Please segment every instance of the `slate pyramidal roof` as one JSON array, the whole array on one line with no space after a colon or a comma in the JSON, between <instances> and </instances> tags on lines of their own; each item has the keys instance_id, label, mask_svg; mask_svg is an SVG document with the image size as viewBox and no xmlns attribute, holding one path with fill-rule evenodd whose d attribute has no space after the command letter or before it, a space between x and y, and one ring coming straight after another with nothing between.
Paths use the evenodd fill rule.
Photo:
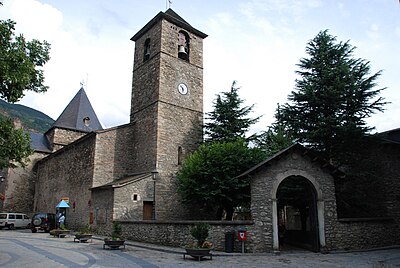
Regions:
<instances>
[{"instance_id":1,"label":"slate pyramidal roof","mask_svg":"<svg viewBox=\"0 0 400 268\"><path fill-rule=\"evenodd\" d=\"M53 125L52 128L56 127L69 129L87 132L102 130L103 128L86 94L85 90L82 87L64 110Z\"/></svg>"},{"instance_id":2,"label":"slate pyramidal roof","mask_svg":"<svg viewBox=\"0 0 400 268\"><path fill-rule=\"evenodd\" d=\"M160 12L150 21L130 39L133 41L137 40L145 33L155 24L160 20L164 19L171 22L196 35L204 39L208 36L208 35L194 28L174 11L170 8L165 12Z\"/></svg>"}]
</instances>

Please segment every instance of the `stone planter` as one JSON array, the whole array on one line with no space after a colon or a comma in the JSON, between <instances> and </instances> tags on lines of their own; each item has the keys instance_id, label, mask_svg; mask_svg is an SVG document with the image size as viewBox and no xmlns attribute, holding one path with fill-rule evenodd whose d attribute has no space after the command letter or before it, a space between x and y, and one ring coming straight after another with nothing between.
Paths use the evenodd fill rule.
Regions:
<instances>
[{"instance_id":1,"label":"stone planter","mask_svg":"<svg viewBox=\"0 0 400 268\"><path fill-rule=\"evenodd\" d=\"M55 237L63 238L68 235L70 234L70 230L54 229L50 231L50 235L51 235Z\"/></svg>"},{"instance_id":2,"label":"stone planter","mask_svg":"<svg viewBox=\"0 0 400 268\"><path fill-rule=\"evenodd\" d=\"M213 249L209 249L201 248L200 249L194 248L185 248L186 252L185 254L184 252L184 259L186 259L186 255L188 255L198 260L199 261L203 259L205 257L209 257L211 261L212 259L212 255L210 251Z\"/></svg>"},{"instance_id":3,"label":"stone planter","mask_svg":"<svg viewBox=\"0 0 400 268\"><path fill-rule=\"evenodd\" d=\"M79 242L87 242L88 240L92 240L92 234L75 234L74 242L78 241Z\"/></svg>"},{"instance_id":4,"label":"stone planter","mask_svg":"<svg viewBox=\"0 0 400 268\"><path fill-rule=\"evenodd\" d=\"M122 245L124 248L125 250L125 243L124 245L125 241L123 240L108 240L106 239L104 240L103 249L119 249Z\"/></svg>"}]
</instances>

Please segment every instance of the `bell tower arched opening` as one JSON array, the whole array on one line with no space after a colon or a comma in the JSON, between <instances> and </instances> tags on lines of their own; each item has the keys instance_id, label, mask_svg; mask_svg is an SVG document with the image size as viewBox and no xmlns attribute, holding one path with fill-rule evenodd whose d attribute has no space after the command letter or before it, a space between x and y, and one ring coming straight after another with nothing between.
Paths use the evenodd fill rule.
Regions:
<instances>
[{"instance_id":1,"label":"bell tower arched opening","mask_svg":"<svg viewBox=\"0 0 400 268\"><path fill-rule=\"evenodd\" d=\"M189 61L190 46L190 42L189 35L184 31L179 31L178 36L178 56L179 58L184 60Z\"/></svg>"},{"instance_id":2,"label":"bell tower arched opening","mask_svg":"<svg viewBox=\"0 0 400 268\"><path fill-rule=\"evenodd\" d=\"M315 187L309 180L302 176L291 175L280 182L276 193L277 203L278 233L279 243L280 250L284 250L293 247L293 246L314 251L319 251L319 233L318 224L317 195Z\"/></svg>"}]
</instances>

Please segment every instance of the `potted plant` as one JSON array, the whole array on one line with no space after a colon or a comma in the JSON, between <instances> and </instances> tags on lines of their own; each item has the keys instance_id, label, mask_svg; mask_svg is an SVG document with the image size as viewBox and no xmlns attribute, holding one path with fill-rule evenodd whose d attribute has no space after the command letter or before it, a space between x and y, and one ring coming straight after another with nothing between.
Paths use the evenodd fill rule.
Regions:
<instances>
[{"instance_id":1,"label":"potted plant","mask_svg":"<svg viewBox=\"0 0 400 268\"><path fill-rule=\"evenodd\" d=\"M53 235L55 237L63 238L70 233L70 230L67 229L64 224L60 224L59 228L53 229L50 231L50 235Z\"/></svg>"},{"instance_id":2,"label":"potted plant","mask_svg":"<svg viewBox=\"0 0 400 268\"><path fill-rule=\"evenodd\" d=\"M213 249L213 244L210 242L206 240L208 236L209 230L209 226L207 223L199 222L201 223L197 223L191 228L190 233L196 240L194 243L191 243L185 246L186 254L185 253L184 256L189 255L200 260L204 257L208 256L211 260L213 255L209 252Z\"/></svg>"},{"instance_id":3,"label":"potted plant","mask_svg":"<svg viewBox=\"0 0 400 268\"><path fill-rule=\"evenodd\" d=\"M125 249L125 240L122 240L121 238L122 228L120 223L115 221L113 222L113 226L111 238L105 238L103 247L105 250L106 246L110 249L117 249L122 246L124 246Z\"/></svg>"},{"instance_id":4,"label":"potted plant","mask_svg":"<svg viewBox=\"0 0 400 268\"><path fill-rule=\"evenodd\" d=\"M79 231L75 234L74 243L77 239L78 241L79 242L86 242L90 239L92 239L92 230L89 224L86 224L85 226L77 230Z\"/></svg>"}]
</instances>

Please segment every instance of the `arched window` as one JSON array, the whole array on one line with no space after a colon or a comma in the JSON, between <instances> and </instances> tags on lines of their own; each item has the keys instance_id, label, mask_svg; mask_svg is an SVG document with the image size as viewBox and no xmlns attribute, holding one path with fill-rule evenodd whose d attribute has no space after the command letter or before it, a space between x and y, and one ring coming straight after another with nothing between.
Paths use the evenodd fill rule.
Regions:
<instances>
[{"instance_id":1,"label":"arched window","mask_svg":"<svg viewBox=\"0 0 400 268\"><path fill-rule=\"evenodd\" d=\"M148 38L145 40L144 47L144 53L143 62L147 61L150 57L150 38Z\"/></svg>"},{"instance_id":2,"label":"arched window","mask_svg":"<svg viewBox=\"0 0 400 268\"><path fill-rule=\"evenodd\" d=\"M189 35L185 32L184 31L180 31L178 35L178 57L184 60L189 61L190 43Z\"/></svg>"}]
</instances>

